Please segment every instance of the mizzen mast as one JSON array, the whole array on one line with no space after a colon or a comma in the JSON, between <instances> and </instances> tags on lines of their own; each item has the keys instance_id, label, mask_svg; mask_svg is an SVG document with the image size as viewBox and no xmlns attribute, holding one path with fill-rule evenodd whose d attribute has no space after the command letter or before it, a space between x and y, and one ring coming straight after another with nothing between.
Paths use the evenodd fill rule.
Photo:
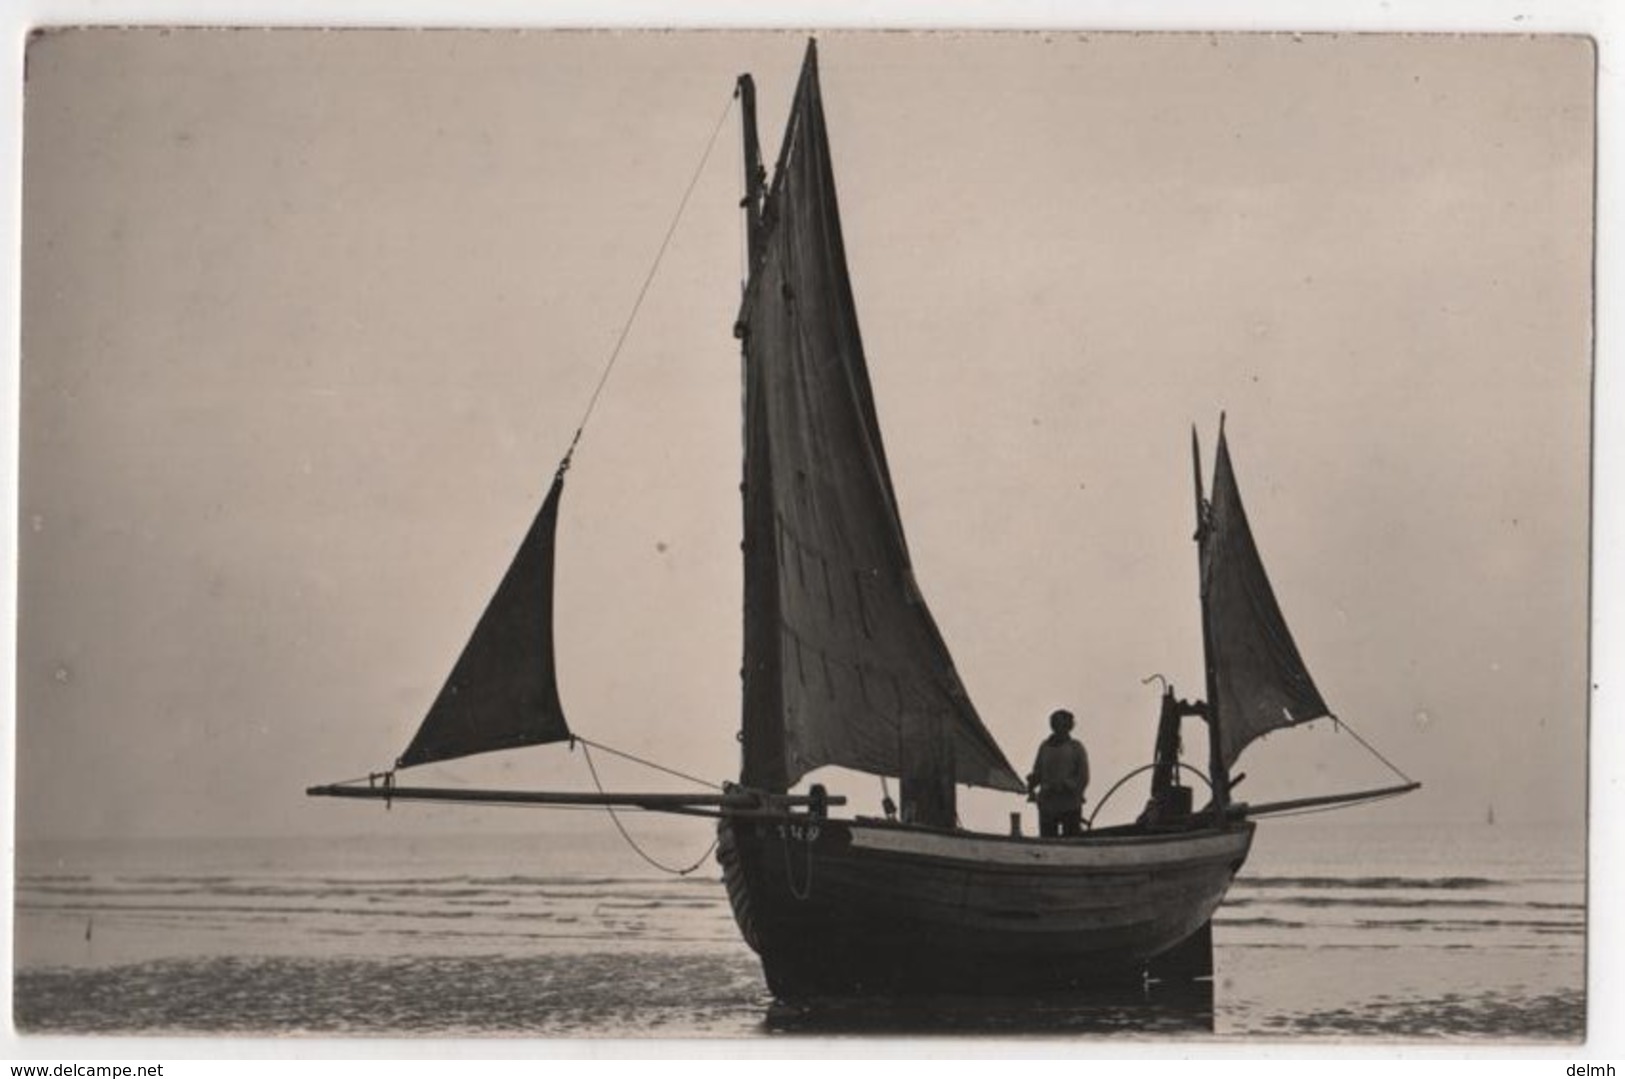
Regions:
<instances>
[{"instance_id":1,"label":"mizzen mast","mask_svg":"<svg viewBox=\"0 0 1625 1079\"><path fill-rule=\"evenodd\" d=\"M1209 599L1209 583L1212 554L1208 542L1212 533L1212 505L1204 496L1198 435L1194 424L1192 430L1192 451L1196 529L1194 538L1198 545L1198 562L1206 699L1200 711L1208 726L1210 751L1209 776L1211 782L1213 808L1221 813L1229 804L1230 784L1228 765L1224 755L1212 623ZM1223 418L1221 413L1220 429L1222 434Z\"/></svg>"}]
</instances>

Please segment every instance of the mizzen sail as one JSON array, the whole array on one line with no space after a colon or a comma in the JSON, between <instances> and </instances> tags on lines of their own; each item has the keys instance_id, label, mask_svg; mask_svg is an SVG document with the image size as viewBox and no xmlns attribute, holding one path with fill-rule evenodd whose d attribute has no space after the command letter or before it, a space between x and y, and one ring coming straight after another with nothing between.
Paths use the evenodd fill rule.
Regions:
<instances>
[{"instance_id":1,"label":"mizzen sail","mask_svg":"<svg viewBox=\"0 0 1625 1079\"><path fill-rule=\"evenodd\" d=\"M745 420L745 545L744 782L782 791L813 768L833 764L893 777L918 772L922 761L950 769L956 782L1020 791L1023 785L980 720L914 579L883 447L848 277L813 46L808 49L772 187L753 225L755 258L739 329L744 342Z\"/></svg>"},{"instance_id":2,"label":"mizzen sail","mask_svg":"<svg viewBox=\"0 0 1625 1079\"><path fill-rule=\"evenodd\" d=\"M1330 713L1305 666L1274 596L1246 517L1221 424L1217 448L1211 502L1202 536L1201 573L1203 609L1213 701L1218 713L1220 748L1225 765L1231 764L1251 741L1272 730L1303 723Z\"/></svg>"},{"instance_id":3,"label":"mizzen sail","mask_svg":"<svg viewBox=\"0 0 1625 1079\"><path fill-rule=\"evenodd\" d=\"M554 661L552 621L555 537L563 479L562 469L451 673L408 748L397 761L398 768L504 749L563 741L571 737L559 699Z\"/></svg>"}]
</instances>

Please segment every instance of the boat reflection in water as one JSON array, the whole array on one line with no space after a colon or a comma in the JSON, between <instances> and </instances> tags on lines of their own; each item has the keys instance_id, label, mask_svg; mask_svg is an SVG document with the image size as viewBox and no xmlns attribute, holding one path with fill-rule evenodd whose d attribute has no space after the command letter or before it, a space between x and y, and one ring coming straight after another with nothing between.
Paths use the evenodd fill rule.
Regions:
<instances>
[{"instance_id":1,"label":"boat reflection in water","mask_svg":"<svg viewBox=\"0 0 1625 1079\"><path fill-rule=\"evenodd\" d=\"M1208 1035L1214 1032L1214 990L1210 980L1015 997L958 996L837 999L800 1005L775 1004L768 1008L760 1028L764 1033L822 1035L959 1035L1120 1034L1132 1036Z\"/></svg>"}]
</instances>

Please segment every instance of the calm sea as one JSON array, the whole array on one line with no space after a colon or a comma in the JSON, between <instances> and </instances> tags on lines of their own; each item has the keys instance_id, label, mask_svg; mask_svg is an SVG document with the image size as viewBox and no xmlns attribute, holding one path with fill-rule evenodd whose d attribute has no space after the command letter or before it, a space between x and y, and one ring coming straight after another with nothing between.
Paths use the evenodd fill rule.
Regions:
<instances>
[{"instance_id":1,"label":"calm sea","mask_svg":"<svg viewBox=\"0 0 1625 1079\"><path fill-rule=\"evenodd\" d=\"M1262 822L1252 855L1215 921L1216 973L1210 992L1012 1001L919 1001L808 1013L774 1006L755 960L738 936L712 861L688 878L657 874L623 846L608 823L594 813L554 835L49 844L22 847L16 874L15 1022L22 1033L308 1034L732 1037L818 1033L1006 1033L1233 1039L1572 1042L1584 1038L1585 901L1582 831L1483 825L1426 828L1335 824L1322 820ZM712 838L705 824L632 816L626 822L661 855L693 861Z\"/></svg>"}]
</instances>

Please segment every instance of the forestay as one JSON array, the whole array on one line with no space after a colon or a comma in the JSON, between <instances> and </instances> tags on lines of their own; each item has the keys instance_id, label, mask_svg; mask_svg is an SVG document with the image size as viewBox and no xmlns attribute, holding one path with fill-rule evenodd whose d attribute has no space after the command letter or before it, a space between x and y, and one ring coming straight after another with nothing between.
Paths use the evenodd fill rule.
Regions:
<instances>
[{"instance_id":1,"label":"forestay","mask_svg":"<svg viewBox=\"0 0 1625 1079\"><path fill-rule=\"evenodd\" d=\"M882 775L917 773L920 762L951 770L957 782L1017 791L1025 788L980 720L914 579L883 448L848 276L819 89L815 50L809 47L771 189L761 209L760 244L740 322L745 354L745 549L744 782L763 789L784 790L813 768L833 764Z\"/></svg>"}]
</instances>

